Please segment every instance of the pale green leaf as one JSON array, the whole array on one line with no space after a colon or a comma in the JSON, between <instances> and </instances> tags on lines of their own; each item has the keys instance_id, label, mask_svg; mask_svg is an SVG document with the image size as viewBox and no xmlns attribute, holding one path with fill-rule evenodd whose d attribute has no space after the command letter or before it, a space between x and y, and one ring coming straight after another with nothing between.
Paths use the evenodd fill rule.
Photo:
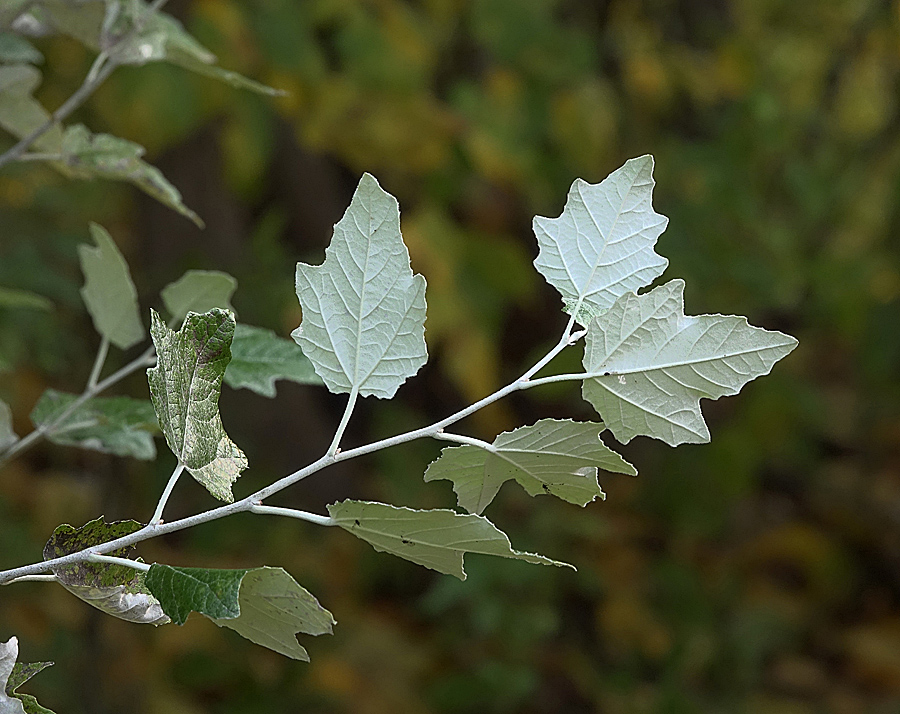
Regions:
<instances>
[{"instance_id":1,"label":"pale green leaf","mask_svg":"<svg viewBox=\"0 0 900 714\"><path fill-rule=\"evenodd\" d=\"M171 315L173 324L180 324L188 312L204 313L216 308L226 309L235 312L230 300L237 287L237 281L226 273L218 271L188 270L180 279L166 286L161 292L161 297L166 308Z\"/></svg>"},{"instance_id":2,"label":"pale green leaf","mask_svg":"<svg viewBox=\"0 0 900 714\"><path fill-rule=\"evenodd\" d=\"M330 390L339 393L357 390L360 395L391 398L402 383L417 372L428 358L424 336L425 304L425 279L411 271L409 255L400 233L399 207L395 198L382 189L374 177L364 174L342 219L335 225L333 238L322 266L297 263L296 290L303 312L302 324L292 334Z\"/></svg>"},{"instance_id":3,"label":"pale green leaf","mask_svg":"<svg viewBox=\"0 0 900 714\"><path fill-rule=\"evenodd\" d=\"M315 372L311 363L297 344L290 340L279 337L272 331L262 328L237 324L231 348L232 360L225 372L224 381L233 389L246 388L264 396L272 397L276 395L275 380L285 379L301 384L321 384L322 381Z\"/></svg>"},{"instance_id":4,"label":"pale green leaf","mask_svg":"<svg viewBox=\"0 0 900 714\"><path fill-rule=\"evenodd\" d=\"M50 120L50 113L31 95L41 81L41 72L29 64L0 65L0 126L20 140ZM55 126L34 141L33 147L42 152L56 154L61 151L62 141L62 131L59 126Z\"/></svg>"},{"instance_id":5,"label":"pale green leaf","mask_svg":"<svg viewBox=\"0 0 900 714\"><path fill-rule=\"evenodd\" d=\"M377 551L390 553L437 571L465 579L463 559L465 553L476 553L518 559L537 564L574 567L565 563L552 560L540 555L520 552L512 549L508 537L483 516L471 514L460 514L448 509L417 510L381 503L347 500L327 506L329 513L337 525L372 545Z\"/></svg>"},{"instance_id":6,"label":"pale green leaf","mask_svg":"<svg viewBox=\"0 0 900 714\"><path fill-rule=\"evenodd\" d=\"M218 409L218 401L223 375L231 358L230 347L235 327L234 317L230 312L216 308L204 314L189 313L181 329L177 333L168 328L155 311L151 310L151 333L157 352L157 365L147 370L152 400L164 435L170 448L195 479L219 499L232 503L231 485L247 466L247 458L225 432Z\"/></svg>"},{"instance_id":7,"label":"pale green leaf","mask_svg":"<svg viewBox=\"0 0 900 714\"><path fill-rule=\"evenodd\" d=\"M158 201L180 213L202 228L204 223L194 212L184 205L180 192L172 185L158 169L142 160L145 150L141 145L106 133L93 134L81 124L68 127L62 139L61 152L64 158L52 164L67 176L84 179L99 178L129 182Z\"/></svg>"},{"instance_id":8,"label":"pale green leaf","mask_svg":"<svg viewBox=\"0 0 900 714\"><path fill-rule=\"evenodd\" d=\"M41 706L33 696L16 692L18 688L32 677L47 667L51 666L54 662L20 663L16 661L18 657L18 641L16 637L12 637L5 643L0 642L0 714L55 714L50 710Z\"/></svg>"},{"instance_id":9,"label":"pale green leaf","mask_svg":"<svg viewBox=\"0 0 900 714\"><path fill-rule=\"evenodd\" d=\"M9 64L20 63L40 64L44 60L43 56L29 41L17 34L12 32L0 32L0 62Z\"/></svg>"},{"instance_id":10,"label":"pale green leaf","mask_svg":"<svg viewBox=\"0 0 900 714\"><path fill-rule=\"evenodd\" d=\"M583 395L598 411L616 438L625 444L638 434L652 436L672 445L707 442L711 436L701 413L699 400L737 394L748 381L768 373L774 364L793 350L798 341L785 334L750 326L745 317L716 315L684 316L683 280L674 280L643 295L625 294L609 310L588 325L584 358L585 370L593 376L583 382Z\"/></svg>"},{"instance_id":11,"label":"pale green leaf","mask_svg":"<svg viewBox=\"0 0 900 714\"><path fill-rule=\"evenodd\" d=\"M19 309L28 309L49 310L53 310L53 304L47 297L26 290L11 288L0 287L0 308Z\"/></svg>"},{"instance_id":12,"label":"pale green leaf","mask_svg":"<svg viewBox=\"0 0 900 714\"><path fill-rule=\"evenodd\" d=\"M143 339L145 330L140 318L137 294L127 263L109 234L103 227L92 223L90 229L97 246L78 245L81 266L86 282L80 293L93 319L95 329L117 347L127 349Z\"/></svg>"},{"instance_id":13,"label":"pale green leaf","mask_svg":"<svg viewBox=\"0 0 900 714\"><path fill-rule=\"evenodd\" d=\"M506 481L514 478L531 496L549 494L582 506L605 496L598 482L598 467L606 471L636 475L636 470L618 454L607 447L598 437L605 427L602 423L584 423L567 420L544 419L535 424L500 434L487 449L472 445L445 448L438 459L430 464L425 473L425 482L443 478L452 481L459 505L471 513L482 513Z\"/></svg>"},{"instance_id":14,"label":"pale green leaf","mask_svg":"<svg viewBox=\"0 0 900 714\"><path fill-rule=\"evenodd\" d=\"M8 405L4 401L0 400L0 453L19 440L13 429L12 417L12 413Z\"/></svg>"},{"instance_id":15,"label":"pale green leaf","mask_svg":"<svg viewBox=\"0 0 900 714\"><path fill-rule=\"evenodd\" d=\"M133 568L117 564L82 562L76 564L52 568L58 581L70 592L94 607L106 613L130 622L158 625L167 623L169 619L157 600L146 587L144 573ZM101 516L79 528L64 524L56 528L44 548L43 555L45 561L86 549L135 532L142 527L140 523L131 520L106 523ZM134 546L128 546L108 553L116 557L127 558L134 552Z\"/></svg>"},{"instance_id":16,"label":"pale green leaf","mask_svg":"<svg viewBox=\"0 0 900 714\"><path fill-rule=\"evenodd\" d=\"M598 184L590 184L578 178L571 186L563 213L558 218L534 217L533 226L540 249L534 266L562 295L566 312L576 311L579 324L587 325L591 317L610 308L618 297L649 284L665 270L668 261L654 252L656 241L665 228L668 219L654 211L651 204L653 185L653 157L646 155L629 161Z\"/></svg>"},{"instance_id":17,"label":"pale green leaf","mask_svg":"<svg viewBox=\"0 0 900 714\"><path fill-rule=\"evenodd\" d=\"M162 603L163 608L176 624L183 624L192 610L211 618L216 624L234 630L247 639L294 659L309 661L308 653L297 641L297 632L311 635L330 634L334 623L331 613L322 607L314 597L282 569L265 567L248 570L218 570L194 568L183 568L154 564L147 575L147 586Z\"/></svg>"},{"instance_id":18,"label":"pale green leaf","mask_svg":"<svg viewBox=\"0 0 900 714\"><path fill-rule=\"evenodd\" d=\"M158 423L151 401L124 397L95 397L86 401L65 418L63 422L49 428L63 412L68 409L79 396L47 389L32 410L31 419L35 426L48 428L46 436L51 442L66 446L74 446L124 457L132 457L144 460L153 460L157 456L153 436L158 431Z\"/></svg>"}]
</instances>

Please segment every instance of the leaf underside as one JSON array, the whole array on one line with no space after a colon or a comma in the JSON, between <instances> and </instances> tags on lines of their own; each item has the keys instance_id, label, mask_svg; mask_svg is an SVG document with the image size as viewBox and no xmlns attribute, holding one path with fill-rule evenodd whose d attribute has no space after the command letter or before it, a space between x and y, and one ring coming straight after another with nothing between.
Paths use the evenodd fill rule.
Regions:
<instances>
[{"instance_id":1,"label":"leaf underside","mask_svg":"<svg viewBox=\"0 0 900 714\"><path fill-rule=\"evenodd\" d=\"M493 442L491 450L471 445L445 448L438 459L430 464L425 473L425 482L443 478L452 481L458 498L458 505L471 513L482 513L506 481L514 479L532 496L548 494L582 506L604 496L597 479L598 467L606 471L636 475L636 469L598 439L605 426L601 423L584 423L567 420L544 419L535 424L500 434Z\"/></svg>"},{"instance_id":2,"label":"leaf underside","mask_svg":"<svg viewBox=\"0 0 900 714\"><path fill-rule=\"evenodd\" d=\"M235 327L234 317L230 312L216 308L204 314L189 313L181 329L177 333L168 328L155 311L151 311L151 332L157 353L157 365L147 370L153 404L163 433L170 448L195 479L215 497L228 502L234 501L230 486L248 465L244 454L225 432L218 408L218 401L223 375L231 358L230 347Z\"/></svg>"},{"instance_id":3,"label":"leaf underside","mask_svg":"<svg viewBox=\"0 0 900 714\"><path fill-rule=\"evenodd\" d=\"M418 371L428 358L424 336L425 304L425 279L411 271L409 255L401 237L399 209L396 199L382 189L374 177L364 173L345 215L337 224L323 264L319 266L297 263L296 290L303 312L302 324L292 334L330 391L337 393L357 391L362 396L392 397L403 382Z\"/></svg>"},{"instance_id":4,"label":"leaf underside","mask_svg":"<svg viewBox=\"0 0 900 714\"><path fill-rule=\"evenodd\" d=\"M668 261L653 250L669 219L654 211L651 204L654 181L652 175L654 164L652 156L646 155L629 161L598 184L590 184L578 178L571 186L563 213L558 218L534 217L533 226L539 245L539 253L534 266L562 295L566 312L575 312L577 321L586 327L591 317L608 310L619 296L649 284L665 270Z\"/></svg>"},{"instance_id":5,"label":"leaf underside","mask_svg":"<svg viewBox=\"0 0 900 714\"><path fill-rule=\"evenodd\" d=\"M625 444L637 435L653 436L671 445L709 442L710 435L700 409L699 400L737 394L747 382L770 371L774 364L793 350L798 341L788 335L751 326L744 317L715 315L684 316L683 281L673 280L643 295L625 294L605 313L590 323L585 339L584 368L592 376L583 382L583 396L595 407L617 439Z\"/></svg>"},{"instance_id":6,"label":"leaf underside","mask_svg":"<svg viewBox=\"0 0 900 714\"><path fill-rule=\"evenodd\" d=\"M464 553L476 553L517 559L536 564L574 567L566 563L555 561L540 555L520 552L512 549L508 537L483 516L457 513L447 509L417 510L381 503L347 500L327 506L329 513L340 527L372 545L377 551L389 553L463 580L466 576L463 565Z\"/></svg>"},{"instance_id":7,"label":"leaf underside","mask_svg":"<svg viewBox=\"0 0 900 714\"><path fill-rule=\"evenodd\" d=\"M263 396L276 397L275 380L287 380L301 384L322 384L322 380L316 373L310 361L294 341L281 338L271 331L263 328L237 324L231 348L232 360L227 367L224 377L224 382L234 389L247 388Z\"/></svg>"}]
</instances>

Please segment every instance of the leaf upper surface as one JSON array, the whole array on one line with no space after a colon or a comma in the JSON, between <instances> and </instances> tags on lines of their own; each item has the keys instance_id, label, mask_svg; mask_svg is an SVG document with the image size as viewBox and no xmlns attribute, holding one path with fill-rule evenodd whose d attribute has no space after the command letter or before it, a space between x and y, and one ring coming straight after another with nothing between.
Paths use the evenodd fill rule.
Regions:
<instances>
[{"instance_id":1,"label":"leaf upper surface","mask_svg":"<svg viewBox=\"0 0 900 714\"><path fill-rule=\"evenodd\" d=\"M649 284L665 270L668 261L654 251L655 243L667 225L668 219L654 211L651 204L654 181L652 175L654 163L652 156L646 155L628 161L597 185L578 179L572 184L563 213L557 218L535 217L533 223L539 246L539 253L534 263L536 268L562 295L566 311L575 313L579 323L586 326L591 316L609 309L618 297Z\"/></svg>"},{"instance_id":2,"label":"leaf upper surface","mask_svg":"<svg viewBox=\"0 0 900 714\"><path fill-rule=\"evenodd\" d=\"M531 496L550 494L572 503L584 506L598 497L605 498L597 478L598 467L606 471L636 475L635 468L600 440L599 435L606 427L601 423L584 423L567 420L544 419L535 424L499 434L489 450L471 445L445 448L438 459L430 464L425 473L425 482L443 478L452 481L461 507L472 513L482 513L505 482L514 478Z\"/></svg>"},{"instance_id":3,"label":"leaf upper surface","mask_svg":"<svg viewBox=\"0 0 900 714\"><path fill-rule=\"evenodd\" d=\"M699 400L737 394L748 381L768 373L774 364L793 350L798 341L789 335L751 326L744 317L715 315L684 316L683 280L674 280L643 295L628 294L621 297L610 310L591 322L586 335L584 367L592 376L583 382L583 395L598 411L617 439L625 444L637 435L653 436L671 445L709 442L710 434L701 412Z\"/></svg>"},{"instance_id":4,"label":"leaf upper surface","mask_svg":"<svg viewBox=\"0 0 900 714\"><path fill-rule=\"evenodd\" d=\"M231 349L233 358L225 372L224 380L232 389L247 388L263 396L272 397L276 395L275 380L284 379L301 384L322 384L322 380L316 373L310 361L295 342L280 337L270 330L252 326L237 324Z\"/></svg>"},{"instance_id":5,"label":"leaf upper surface","mask_svg":"<svg viewBox=\"0 0 900 714\"><path fill-rule=\"evenodd\" d=\"M175 324L181 324L188 312L205 313L215 308L226 309L236 313L230 301L237 287L237 280L230 275L220 271L188 270L181 278L163 288L160 295Z\"/></svg>"},{"instance_id":6,"label":"leaf upper surface","mask_svg":"<svg viewBox=\"0 0 900 714\"><path fill-rule=\"evenodd\" d=\"M391 398L402 383L417 372L427 359L427 350L424 338L425 304L425 279L411 271L409 255L400 233L399 207L395 198L382 189L374 177L364 174L342 219L335 225L333 238L322 266L297 263L296 289L303 311L303 322L292 334L331 392L344 393L357 389L360 395Z\"/></svg>"},{"instance_id":7,"label":"leaf upper surface","mask_svg":"<svg viewBox=\"0 0 900 714\"><path fill-rule=\"evenodd\" d=\"M568 564L552 560L543 556L513 550L508 537L483 516L471 514L460 514L448 509L417 510L381 503L346 500L328 506L329 514L340 527L371 544L377 551L389 553L443 573L453 575L464 581L466 577L463 560L464 553L476 553L517 559L536 564L574 567Z\"/></svg>"},{"instance_id":8,"label":"leaf upper surface","mask_svg":"<svg viewBox=\"0 0 900 714\"><path fill-rule=\"evenodd\" d=\"M223 375L231 358L230 347L235 327L234 317L230 312L216 308L204 314L189 313L181 329L176 333L166 326L155 311L151 311L151 332L157 353L157 365L147 370L152 400L161 428L170 448L197 481L219 499L232 503L231 485L247 466L247 458L225 432L218 409L218 401Z\"/></svg>"},{"instance_id":9,"label":"leaf upper surface","mask_svg":"<svg viewBox=\"0 0 900 714\"><path fill-rule=\"evenodd\" d=\"M78 249L81 266L86 282L81 291L82 297L93 319L95 327L100 334L109 339L111 343L122 349L130 347L143 339L145 331L140 318L137 294L127 263L108 232L98 224L91 224L90 229L97 248L79 244Z\"/></svg>"},{"instance_id":10,"label":"leaf upper surface","mask_svg":"<svg viewBox=\"0 0 900 714\"><path fill-rule=\"evenodd\" d=\"M166 623L170 620L144 584L144 573L133 568L116 564L84 562L52 569L62 586L83 601L106 613L130 622L159 625ZM108 523L101 517L91 521L78 529L64 523L56 528L44 548L43 557L47 560L82 550L132 533L142 528L141 524L131 520ZM128 558L133 552L135 547L129 546L110 552L114 557Z\"/></svg>"},{"instance_id":11,"label":"leaf upper surface","mask_svg":"<svg viewBox=\"0 0 900 714\"><path fill-rule=\"evenodd\" d=\"M153 436L158 430L158 424L152 403L148 400L139 400L122 396L109 398L95 397L85 402L45 435L49 440L60 445L74 446L117 455L151 461L157 456ZM31 412L31 419L36 427L48 426L79 397L49 389L44 392Z\"/></svg>"},{"instance_id":12,"label":"leaf upper surface","mask_svg":"<svg viewBox=\"0 0 900 714\"><path fill-rule=\"evenodd\" d=\"M334 623L331 613L322 607L314 597L281 568L264 567L253 569L224 570L174 567L154 564L147 575L147 584L176 624L183 624L192 610L211 618L216 624L234 630L247 639L294 659L309 661L307 651L297 642L297 632L311 635L330 634Z\"/></svg>"}]
</instances>

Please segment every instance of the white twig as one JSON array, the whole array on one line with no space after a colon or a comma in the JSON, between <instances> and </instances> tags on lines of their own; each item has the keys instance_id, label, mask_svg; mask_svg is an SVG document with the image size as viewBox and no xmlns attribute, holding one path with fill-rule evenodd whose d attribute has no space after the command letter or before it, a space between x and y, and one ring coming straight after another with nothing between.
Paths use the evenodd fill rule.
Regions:
<instances>
[{"instance_id":1,"label":"white twig","mask_svg":"<svg viewBox=\"0 0 900 714\"><path fill-rule=\"evenodd\" d=\"M443 440L474 446L490 451L496 451L495 447L489 443L475 438L443 431L440 431L432 436L433 438Z\"/></svg>"},{"instance_id":2,"label":"white twig","mask_svg":"<svg viewBox=\"0 0 900 714\"><path fill-rule=\"evenodd\" d=\"M88 562L111 564L129 567L144 572L149 572L151 565L124 558L93 553L89 553L85 559Z\"/></svg>"},{"instance_id":3,"label":"white twig","mask_svg":"<svg viewBox=\"0 0 900 714\"><path fill-rule=\"evenodd\" d=\"M327 452L328 455L333 456L338 452L340 446L340 442L346 429L352 415L358 396L358 388L354 386L351 391L341 420L337 428L331 444Z\"/></svg>"},{"instance_id":4,"label":"white twig","mask_svg":"<svg viewBox=\"0 0 900 714\"><path fill-rule=\"evenodd\" d=\"M104 336L101 341L87 384L87 389L90 390L96 388L98 380L108 354L110 343L108 338Z\"/></svg>"},{"instance_id":5,"label":"white twig","mask_svg":"<svg viewBox=\"0 0 900 714\"><path fill-rule=\"evenodd\" d=\"M25 575L2 583L2 585L8 585L21 582L56 582L57 580L56 576L51 574L36 574L32 575Z\"/></svg>"},{"instance_id":6,"label":"white twig","mask_svg":"<svg viewBox=\"0 0 900 714\"><path fill-rule=\"evenodd\" d=\"M250 512L263 515L272 515L288 517L306 521L324 526L335 526L337 523L333 518L299 510L293 509L255 504L250 507Z\"/></svg>"}]
</instances>

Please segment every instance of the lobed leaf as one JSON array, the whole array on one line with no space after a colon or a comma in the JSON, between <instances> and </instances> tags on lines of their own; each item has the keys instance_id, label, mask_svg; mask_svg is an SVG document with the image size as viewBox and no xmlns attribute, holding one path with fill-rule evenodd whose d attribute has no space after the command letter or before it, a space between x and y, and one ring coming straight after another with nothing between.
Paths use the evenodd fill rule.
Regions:
<instances>
[{"instance_id":1,"label":"lobed leaf","mask_svg":"<svg viewBox=\"0 0 900 714\"><path fill-rule=\"evenodd\" d=\"M168 328L155 311L151 310L151 333L157 352L157 365L147 370L152 400L161 428L170 448L195 479L215 497L232 503L231 485L248 465L244 454L225 432L218 409L218 401L223 376L231 358L230 347L235 327L234 315L227 311L215 308L203 314L189 313L181 329L177 333Z\"/></svg>"},{"instance_id":2,"label":"lobed leaf","mask_svg":"<svg viewBox=\"0 0 900 714\"><path fill-rule=\"evenodd\" d=\"M322 384L322 380L316 373L310 361L303 353L299 346L292 341L279 337L272 331L262 328L237 324L231 348L232 357L224 376L224 381L234 389L247 388L263 396L272 397L276 395L275 380L285 379L301 384Z\"/></svg>"},{"instance_id":3,"label":"lobed leaf","mask_svg":"<svg viewBox=\"0 0 900 714\"><path fill-rule=\"evenodd\" d=\"M453 575L462 580L466 578L463 559L465 553L477 553L517 559L536 564L575 567L543 556L513 550L508 537L483 516L471 514L460 514L448 509L417 510L381 503L346 500L328 506L329 513L338 526L371 544L377 551L389 553L443 573Z\"/></svg>"},{"instance_id":4,"label":"lobed leaf","mask_svg":"<svg viewBox=\"0 0 900 714\"><path fill-rule=\"evenodd\" d=\"M584 423L567 420L544 419L535 424L500 434L487 449L472 445L444 448L440 457L429 465L425 473L425 481L444 479L452 481L458 500L458 505L471 513L481 514L507 480L514 479L532 496L549 494L583 507L598 497L605 498L597 477L598 467L607 471L637 475L635 468L600 440L599 435L606 427L601 423Z\"/></svg>"},{"instance_id":5,"label":"lobed leaf","mask_svg":"<svg viewBox=\"0 0 900 714\"><path fill-rule=\"evenodd\" d=\"M357 391L361 395L391 398L406 379L415 374L428 358L424 336L425 304L425 279L411 271L409 255L400 232L399 207L395 198L383 190L373 176L364 174L342 219L335 225L333 238L322 266L297 263L296 290L303 312L302 324L292 334L330 391L338 393Z\"/></svg>"},{"instance_id":6,"label":"lobed leaf","mask_svg":"<svg viewBox=\"0 0 900 714\"><path fill-rule=\"evenodd\" d=\"M584 358L585 369L591 376L583 382L583 395L598 411L617 439L625 444L637 435L653 436L671 445L709 442L710 435L700 409L699 400L737 394L747 382L770 371L775 362L789 354L797 344L797 340L788 335L751 326L744 317L715 315L684 316L683 280L674 280L643 295L625 294L609 310L588 325Z\"/></svg>"},{"instance_id":7,"label":"lobed leaf","mask_svg":"<svg viewBox=\"0 0 900 714\"><path fill-rule=\"evenodd\" d=\"M62 422L47 430L46 437L54 443L144 460L153 460L156 456L156 448L152 436L158 432L158 422L151 402L122 396L107 398L96 397L88 400L76 409ZM41 396L31 413L31 420L37 428L49 427L79 396L48 389Z\"/></svg>"},{"instance_id":8,"label":"lobed leaf","mask_svg":"<svg viewBox=\"0 0 900 714\"><path fill-rule=\"evenodd\" d=\"M590 184L578 178L572 185L563 212L557 219L536 216L532 223L540 247L534 266L562 295L566 312L575 312L577 322L586 326L592 317L609 309L619 297L649 284L665 270L668 261L653 250L669 219L653 211L652 202L654 160L646 155L628 161L599 184Z\"/></svg>"},{"instance_id":9,"label":"lobed leaf","mask_svg":"<svg viewBox=\"0 0 900 714\"><path fill-rule=\"evenodd\" d=\"M180 325L189 312L205 313L215 308L225 309L235 313L230 301L237 287L237 281L230 275L220 271L188 270L181 278L163 288L160 294L164 304L171 316L172 323Z\"/></svg>"},{"instance_id":10,"label":"lobed leaf","mask_svg":"<svg viewBox=\"0 0 900 714\"><path fill-rule=\"evenodd\" d=\"M92 223L89 228L97 246L78 245L78 249L81 266L86 282L81 291L82 297L92 317L96 330L113 344L122 349L127 349L143 339L145 330L140 318L137 294L127 263L109 234L102 226Z\"/></svg>"},{"instance_id":11,"label":"lobed leaf","mask_svg":"<svg viewBox=\"0 0 900 714\"><path fill-rule=\"evenodd\" d=\"M297 642L296 633L315 635L331 634L334 620L330 612L323 608L314 597L281 568L262 567L250 570L215 570L195 568L179 568L154 563L147 575L147 584L176 624L183 624L192 610L211 618L216 624L234 630L247 639L294 659L309 661L308 652Z\"/></svg>"},{"instance_id":12,"label":"lobed leaf","mask_svg":"<svg viewBox=\"0 0 900 714\"><path fill-rule=\"evenodd\" d=\"M170 620L157 600L145 586L145 576L143 572L127 566L104 563L81 562L76 564L53 568L53 572L62 586L80 599L106 613L130 622L158 625L165 624ZM101 516L79 528L64 524L56 528L44 548L43 555L45 561L92 547L132 533L140 529L141 524L131 520L106 523ZM134 545L112 551L110 555L127 559L134 552Z\"/></svg>"},{"instance_id":13,"label":"lobed leaf","mask_svg":"<svg viewBox=\"0 0 900 714\"><path fill-rule=\"evenodd\" d=\"M18 641L16 637L12 637L5 643L0 643L0 714L54 714L52 711L40 705L32 695L18 693L17 689L35 675L52 664L54 662L18 663Z\"/></svg>"},{"instance_id":14,"label":"lobed leaf","mask_svg":"<svg viewBox=\"0 0 900 714\"><path fill-rule=\"evenodd\" d=\"M67 127L61 143L62 160L53 163L60 171L69 176L84 179L100 178L127 181L160 202L185 216L201 228L205 225L198 215L184 205L181 194L158 169L142 160L145 150L142 146L131 141L103 133L93 134L82 124Z\"/></svg>"}]
</instances>

